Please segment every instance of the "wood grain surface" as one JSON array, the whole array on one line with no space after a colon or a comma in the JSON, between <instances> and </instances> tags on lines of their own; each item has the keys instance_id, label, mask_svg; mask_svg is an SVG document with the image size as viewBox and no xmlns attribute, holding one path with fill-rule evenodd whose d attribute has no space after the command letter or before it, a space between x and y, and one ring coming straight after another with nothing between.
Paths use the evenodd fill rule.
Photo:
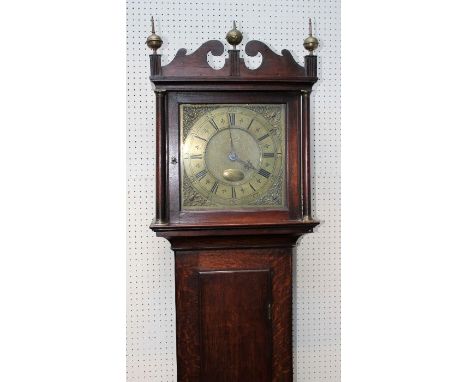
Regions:
<instances>
[{"instance_id":1,"label":"wood grain surface","mask_svg":"<svg viewBox=\"0 0 468 382\"><path fill-rule=\"evenodd\" d=\"M199 273L200 331L201 377L203 381L247 381L270 382L272 366L271 361L272 346L271 341L271 282L269 269L261 270L244 269L240 270L203 271Z\"/></svg>"},{"instance_id":2,"label":"wood grain surface","mask_svg":"<svg viewBox=\"0 0 468 382\"><path fill-rule=\"evenodd\" d=\"M235 280L219 279L209 285L218 288L224 299L223 305L241 306L245 303L244 310L256 300L261 305L249 315L236 318L243 321L243 326L262 327L259 316L260 309L264 309L265 280L257 276L258 272L268 271L271 275L271 326L272 334L270 338L271 342L271 375L267 381L292 381L292 287L291 264L292 248L268 248L180 251L175 251L176 277L177 341L178 381L212 381L203 377L203 341L207 339L200 334L207 332L200 328L216 327L226 320L227 313L215 314L219 299L211 297L212 308L206 300L202 304L200 297L207 288L200 285L200 274L204 272L248 271L242 280L247 288L239 288L239 279ZM232 375L241 371L242 367L238 363L236 370L227 372L226 379L218 379L218 381L258 381L253 379L232 379ZM257 351L268 352L269 347L265 345L266 338L251 346L256 349L261 345L267 347ZM258 355L263 370L265 371L266 355ZM249 289L253 300L244 300ZM219 351L220 362L225 362L225 355ZM210 360L214 362L217 355L210 351ZM240 362L249 364L244 357ZM251 348L244 344L246 350ZM219 349L224 345L218 344ZM223 285L218 283L226 281ZM231 321L235 321L231 315Z\"/></svg>"}]
</instances>

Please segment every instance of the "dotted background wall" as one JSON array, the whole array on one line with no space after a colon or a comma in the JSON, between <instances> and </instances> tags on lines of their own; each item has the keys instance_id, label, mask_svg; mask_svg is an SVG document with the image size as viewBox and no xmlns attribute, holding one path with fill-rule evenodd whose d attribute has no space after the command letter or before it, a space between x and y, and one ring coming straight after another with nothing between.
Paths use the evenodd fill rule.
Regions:
<instances>
[{"instance_id":1,"label":"dotted background wall","mask_svg":"<svg viewBox=\"0 0 468 382\"><path fill-rule=\"evenodd\" d=\"M190 54L206 40L218 39L224 42L224 37L235 19L244 36L244 41L239 48L243 50L246 42L253 39L264 41L277 53L288 48L299 63L303 64L302 40L307 36L307 16L315 18L314 33L320 40L318 80L312 91L312 110L314 173L313 184L314 215L322 222L315 233L307 235L301 239L295 260L294 316L293 320L295 381L340 381L340 118L340 0L299 0L258 2L244 1L205 1L127 0L127 89L128 163L127 178L128 201L127 242L128 246L127 301L127 381L176 381L175 311L174 298L173 255L168 242L157 237L148 227L154 215L155 117L154 95L149 80L149 52L144 42L150 31L149 19L152 14L157 19L156 32L165 41L160 51L164 65L170 62L179 48L187 48ZM247 65L253 69L261 63L261 56L247 59ZM224 58L210 57L210 64L218 69L224 62Z\"/></svg>"}]
</instances>

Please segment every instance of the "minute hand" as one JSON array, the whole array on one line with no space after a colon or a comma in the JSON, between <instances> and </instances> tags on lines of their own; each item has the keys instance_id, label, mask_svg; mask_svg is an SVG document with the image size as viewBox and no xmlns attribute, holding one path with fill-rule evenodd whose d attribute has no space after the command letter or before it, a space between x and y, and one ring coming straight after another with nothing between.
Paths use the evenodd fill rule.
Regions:
<instances>
[{"instance_id":1,"label":"minute hand","mask_svg":"<svg viewBox=\"0 0 468 382\"><path fill-rule=\"evenodd\" d=\"M231 153L235 153L233 141L231 127L230 123L229 125L230 140L231 152Z\"/></svg>"}]
</instances>

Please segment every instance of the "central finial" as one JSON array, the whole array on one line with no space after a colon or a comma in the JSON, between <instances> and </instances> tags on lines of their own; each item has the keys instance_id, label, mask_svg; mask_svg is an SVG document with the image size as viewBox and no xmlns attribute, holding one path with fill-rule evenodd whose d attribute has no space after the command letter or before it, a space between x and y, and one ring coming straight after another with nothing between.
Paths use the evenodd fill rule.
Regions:
<instances>
[{"instance_id":1,"label":"central finial","mask_svg":"<svg viewBox=\"0 0 468 382\"><path fill-rule=\"evenodd\" d=\"M309 51L309 55L313 55L313 51L318 47L319 43L317 38L313 36L312 31L312 22L310 17L309 19L309 35L304 41L303 45L305 49Z\"/></svg>"},{"instance_id":2,"label":"central finial","mask_svg":"<svg viewBox=\"0 0 468 382\"><path fill-rule=\"evenodd\" d=\"M237 22L233 21L233 29L228 32L226 36L226 41L233 46L234 50L236 50L236 46L240 44L242 41L243 37L242 33L238 30L237 31L236 23Z\"/></svg>"},{"instance_id":3,"label":"central finial","mask_svg":"<svg viewBox=\"0 0 468 382\"><path fill-rule=\"evenodd\" d=\"M151 19L151 23L152 31L151 35L147 37L146 43L149 48L152 49L154 54L156 54L157 50L162 46L163 42L163 41L160 36L156 35L155 30L154 19L152 15Z\"/></svg>"}]
</instances>

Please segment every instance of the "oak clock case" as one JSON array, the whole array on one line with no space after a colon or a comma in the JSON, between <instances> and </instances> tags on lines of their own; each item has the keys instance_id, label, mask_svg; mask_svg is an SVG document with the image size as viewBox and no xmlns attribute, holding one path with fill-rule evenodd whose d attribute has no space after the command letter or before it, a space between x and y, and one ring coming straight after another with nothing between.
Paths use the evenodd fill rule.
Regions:
<instances>
[{"instance_id":1,"label":"oak clock case","mask_svg":"<svg viewBox=\"0 0 468 382\"><path fill-rule=\"evenodd\" d=\"M217 56L225 55L223 43L214 39L205 43L191 55L184 49L179 50L172 62L165 66L161 66L161 55L156 52L162 45L162 39L155 34L154 24L146 44L154 51L150 56L151 82L156 95L156 216L150 227L159 236L168 239L175 256L175 281L177 372L177 381L292 381L292 259L296 242L303 234L312 232L318 222L311 218L310 104L311 87L317 80L316 73L317 59L313 52L318 43L311 30L303 45L309 51L303 67L296 63L289 51L283 50L279 56L262 42L253 40L246 44L244 54L248 56L262 55L262 64L255 70L248 70L236 47L242 40L242 33L234 26L225 37L231 45L224 68L213 70L207 62L207 53Z\"/></svg>"}]
</instances>

